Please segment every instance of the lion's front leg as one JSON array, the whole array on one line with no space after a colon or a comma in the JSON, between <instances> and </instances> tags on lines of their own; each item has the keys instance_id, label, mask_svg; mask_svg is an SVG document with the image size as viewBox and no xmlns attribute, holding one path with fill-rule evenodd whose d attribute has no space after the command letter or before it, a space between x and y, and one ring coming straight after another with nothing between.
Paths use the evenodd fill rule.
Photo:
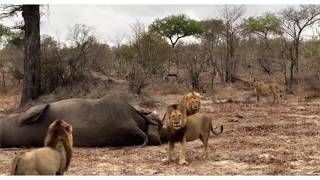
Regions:
<instances>
[{"instance_id":1,"label":"lion's front leg","mask_svg":"<svg viewBox=\"0 0 320 180\"><path fill-rule=\"evenodd\" d=\"M278 98L276 93L272 92L273 98L273 103L278 103Z\"/></svg>"},{"instance_id":2,"label":"lion's front leg","mask_svg":"<svg viewBox=\"0 0 320 180\"><path fill-rule=\"evenodd\" d=\"M173 142L169 142L168 158L168 161L171 162L173 161L172 156L173 156L173 152L175 143Z\"/></svg>"},{"instance_id":3,"label":"lion's front leg","mask_svg":"<svg viewBox=\"0 0 320 180\"><path fill-rule=\"evenodd\" d=\"M169 163L173 161L172 155L173 155L174 146L174 142L169 141L168 150L168 155L166 159L162 160L165 164L171 164Z\"/></svg>"},{"instance_id":4,"label":"lion's front leg","mask_svg":"<svg viewBox=\"0 0 320 180\"><path fill-rule=\"evenodd\" d=\"M258 103L260 100L260 96L258 91L256 91L256 96Z\"/></svg>"},{"instance_id":5,"label":"lion's front leg","mask_svg":"<svg viewBox=\"0 0 320 180\"><path fill-rule=\"evenodd\" d=\"M181 150L179 158L179 164L182 165L186 165L188 164L185 157L186 151L186 137L182 137L184 138L181 140Z\"/></svg>"}]
</instances>

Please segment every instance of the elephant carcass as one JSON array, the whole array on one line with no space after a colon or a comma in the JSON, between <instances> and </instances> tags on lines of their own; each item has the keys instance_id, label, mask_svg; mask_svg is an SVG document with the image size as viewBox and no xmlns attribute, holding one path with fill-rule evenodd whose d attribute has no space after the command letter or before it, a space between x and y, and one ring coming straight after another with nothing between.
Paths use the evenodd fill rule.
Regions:
<instances>
[{"instance_id":1,"label":"elephant carcass","mask_svg":"<svg viewBox=\"0 0 320 180\"><path fill-rule=\"evenodd\" d=\"M149 114L141 113L121 98L113 95L109 95L98 99L69 99L63 100L49 104L44 104L35 106L22 113L12 114L0 120L0 147L42 146L47 129L50 123L56 119L62 119L69 123L73 126L74 145L78 147L92 147L113 146L150 145L160 145L161 142L158 130L161 122Z\"/></svg>"}]
</instances>

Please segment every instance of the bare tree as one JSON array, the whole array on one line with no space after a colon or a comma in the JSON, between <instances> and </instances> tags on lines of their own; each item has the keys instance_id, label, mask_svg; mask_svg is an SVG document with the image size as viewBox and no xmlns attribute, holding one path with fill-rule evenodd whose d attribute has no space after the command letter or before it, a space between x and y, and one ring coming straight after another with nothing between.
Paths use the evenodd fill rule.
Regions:
<instances>
[{"instance_id":1,"label":"bare tree","mask_svg":"<svg viewBox=\"0 0 320 180\"><path fill-rule=\"evenodd\" d=\"M0 46L3 47L3 45L7 43L9 38L13 36L13 34L10 30L10 29L0 24ZM2 59L2 54L0 54L1 57L0 62L0 72L2 80L2 86L5 93L7 91L6 86L6 80L5 76L6 72L4 65L3 58Z\"/></svg>"},{"instance_id":2,"label":"bare tree","mask_svg":"<svg viewBox=\"0 0 320 180\"><path fill-rule=\"evenodd\" d=\"M177 47L179 51L178 50L179 54L183 59L185 69L186 68L192 87L192 89L200 91L204 91L203 85L200 81L201 73L206 69L207 61L209 55L207 50L197 44L193 44L189 45L180 47L179 46Z\"/></svg>"},{"instance_id":3,"label":"bare tree","mask_svg":"<svg viewBox=\"0 0 320 180\"><path fill-rule=\"evenodd\" d=\"M223 24L224 22L224 27L225 49L226 49L225 56L225 81L227 82L231 82L234 80L237 66L237 61L235 57L236 53L236 46L238 35L240 31L240 24L241 18L244 13L244 6L232 5L224 5L224 6L221 13Z\"/></svg>"},{"instance_id":4,"label":"bare tree","mask_svg":"<svg viewBox=\"0 0 320 180\"><path fill-rule=\"evenodd\" d=\"M69 75L68 79L71 81L82 79L85 71L86 64L88 60L87 53L88 55L88 48L92 42L96 41L96 39L93 35L92 32L92 28L89 27L83 24L74 24L69 30L69 39L71 43L71 54L72 54L68 60L67 59Z\"/></svg>"},{"instance_id":5,"label":"bare tree","mask_svg":"<svg viewBox=\"0 0 320 180\"><path fill-rule=\"evenodd\" d=\"M129 48L130 48L132 54L131 59L131 66L129 72L129 86L130 90L137 94L140 94L143 88L147 85L147 81L151 75L156 74L163 69L163 65L168 57L169 53L170 47L166 40L158 34L151 31L150 32L146 31L144 24L137 22L132 26L132 30L134 34L133 39Z\"/></svg>"},{"instance_id":6,"label":"bare tree","mask_svg":"<svg viewBox=\"0 0 320 180\"><path fill-rule=\"evenodd\" d=\"M294 68L297 73L300 71L299 65L300 47L302 39L303 31L304 33L305 29L311 26L320 20L320 6L318 5L300 5L298 9L291 7L285 9L281 12L282 20L282 29L284 32L292 41L290 49L290 54L291 52L290 58L291 62L290 67L290 71L289 88L292 92L292 86L294 74Z\"/></svg>"},{"instance_id":7,"label":"bare tree","mask_svg":"<svg viewBox=\"0 0 320 180\"><path fill-rule=\"evenodd\" d=\"M217 74L220 76L221 82L224 82L223 68L221 66L219 62L220 61L221 63L221 51L222 53L221 47L223 43L222 38L223 40L223 33L224 25L222 21L223 20L213 19L208 19L210 20L205 20L200 22L202 26L203 31L204 31L201 36L203 49L207 51L208 58L207 59L207 63L210 67L209 70L211 78L211 89L214 90L214 80Z\"/></svg>"}]
</instances>

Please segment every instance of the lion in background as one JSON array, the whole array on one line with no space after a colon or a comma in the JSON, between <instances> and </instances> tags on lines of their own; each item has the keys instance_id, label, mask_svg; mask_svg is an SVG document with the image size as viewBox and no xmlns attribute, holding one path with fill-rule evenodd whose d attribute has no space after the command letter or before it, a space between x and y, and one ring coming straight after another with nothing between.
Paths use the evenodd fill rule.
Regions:
<instances>
[{"instance_id":1,"label":"lion in background","mask_svg":"<svg viewBox=\"0 0 320 180\"><path fill-rule=\"evenodd\" d=\"M201 100L202 96L199 93L195 92L191 92L182 97L182 98L179 104L179 109L184 113L188 115L186 116L189 116L196 113L200 111L201 105Z\"/></svg>"},{"instance_id":2,"label":"lion in background","mask_svg":"<svg viewBox=\"0 0 320 180\"><path fill-rule=\"evenodd\" d=\"M188 93L182 97L178 105L178 109L182 112L188 116L199 112L201 107L201 100L202 96L199 93L195 92L191 92L189 93ZM168 112L166 112L163 118L163 122L165 120L167 113ZM168 107L177 105L175 104L171 104L173 105L169 105Z\"/></svg>"},{"instance_id":3,"label":"lion in background","mask_svg":"<svg viewBox=\"0 0 320 180\"><path fill-rule=\"evenodd\" d=\"M178 107L178 105L173 105L168 107L167 111L168 113L168 117L166 120L165 126L167 137L168 143L169 141L168 157L165 161L169 163L173 161L172 157L173 149L174 151L174 146L176 142L180 142L181 146L181 151L179 155L179 163L180 165L184 164L188 164L185 158L186 148L186 142L193 141L197 139L201 140L204 146L204 153L203 157L207 159L207 150L208 142L211 130L213 134L218 135L223 132L223 126L220 126L220 132L216 132L213 127L212 123L212 119L208 116L201 113L197 113L190 116L186 116Z\"/></svg>"},{"instance_id":4,"label":"lion in background","mask_svg":"<svg viewBox=\"0 0 320 180\"><path fill-rule=\"evenodd\" d=\"M273 97L273 103L279 103L279 97L282 97L284 92L283 88L276 82L275 81L268 83L256 80L255 81L254 79L253 84L257 99L257 101L260 101L260 98L263 96L267 96L271 94Z\"/></svg>"},{"instance_id":5,"label":"lion in background","mask_svg":"<svg viewBox=\"0 0 320 180\"><path fill-rule=\"evenodd\" d=\"M69 167L72 155L73 140L72 131L72 126L62 120L56 120L51 123L48 129L44 142L45 147L29 151L18 155L13 159L11 167L11 175L63 175L68 168Z\"/></svg>"}]
</instances>

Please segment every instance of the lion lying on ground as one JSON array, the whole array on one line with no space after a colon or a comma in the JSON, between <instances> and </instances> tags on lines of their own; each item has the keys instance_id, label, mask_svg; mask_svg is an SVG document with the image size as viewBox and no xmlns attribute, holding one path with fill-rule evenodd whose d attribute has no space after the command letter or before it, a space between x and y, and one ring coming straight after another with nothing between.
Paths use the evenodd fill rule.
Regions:
<instances>
[{"instance_id":1,"label":"lion lying on ground","mask_svg":"<svg viewBox=\"0 0 320 180\"><path fill-rule=\"evenodd\" d=\"M196 92L193 92L189 93L184 96L183 96L178 105L178 108L184 113L188 115L186 116L192 115L200 111L201 104L201 100L202 96L198 93ZM163 118L163 122L165 120L167 113L168 112L166 112Z\"/></svg>"},{"instance_id":2,"label":"lion lying on ground","mask_svg":"<svg viewBox=\"0 0 320 180\"><path fill-rule=\"evenodd\" d=\"M72 126L62 120L55 120L49 127L47 133L44 143L44 147L20 154L15 157L12 162L11 171L11 175L63 175L68 168L69 167L72 154L73 141L72 130Z\"/></svg>"},{"instance_id":3,"label":"lion lying on ground","mask_svg":"<svg viewBox=\"0 0 320 180\"><path fill-rule=\"evenodd\" d=\"M267 83L260 81L254 80L253 84L257 98L257 101L260 101L260 97L265 96L267 96L271 94L273 97L273 103L279 103L279 98L277 97L282 97L283 95L283 89L279 84L275 82Z\"/></svg>"},{"instance_id":4,"label":"lion lying on ground","mask_svg":"<svg viewBox=\"0 0 320 180\"><path fill-rule=\"evenodd\" d=\"M181 151L179 155L179 163L180 165L184 164L188 164L185 157L186 146L186 142L193 141L197 139L200 139L204 145L204 158L208 157L207 156L207 149L209 136L211 131L216 135L221 134L223 130L223 126L220 127L220 132L215 132L212 125L212 119L206 115L198 113L187 117L186 115L179 110L178 105L172 105L167 108L168 116L167 120L165 127L168 141L169 145L168 153L168 157L165 161L169 163L173 161L172 159L172 155L176 141L181 143Z\"/></svg>"}]
</instances>

